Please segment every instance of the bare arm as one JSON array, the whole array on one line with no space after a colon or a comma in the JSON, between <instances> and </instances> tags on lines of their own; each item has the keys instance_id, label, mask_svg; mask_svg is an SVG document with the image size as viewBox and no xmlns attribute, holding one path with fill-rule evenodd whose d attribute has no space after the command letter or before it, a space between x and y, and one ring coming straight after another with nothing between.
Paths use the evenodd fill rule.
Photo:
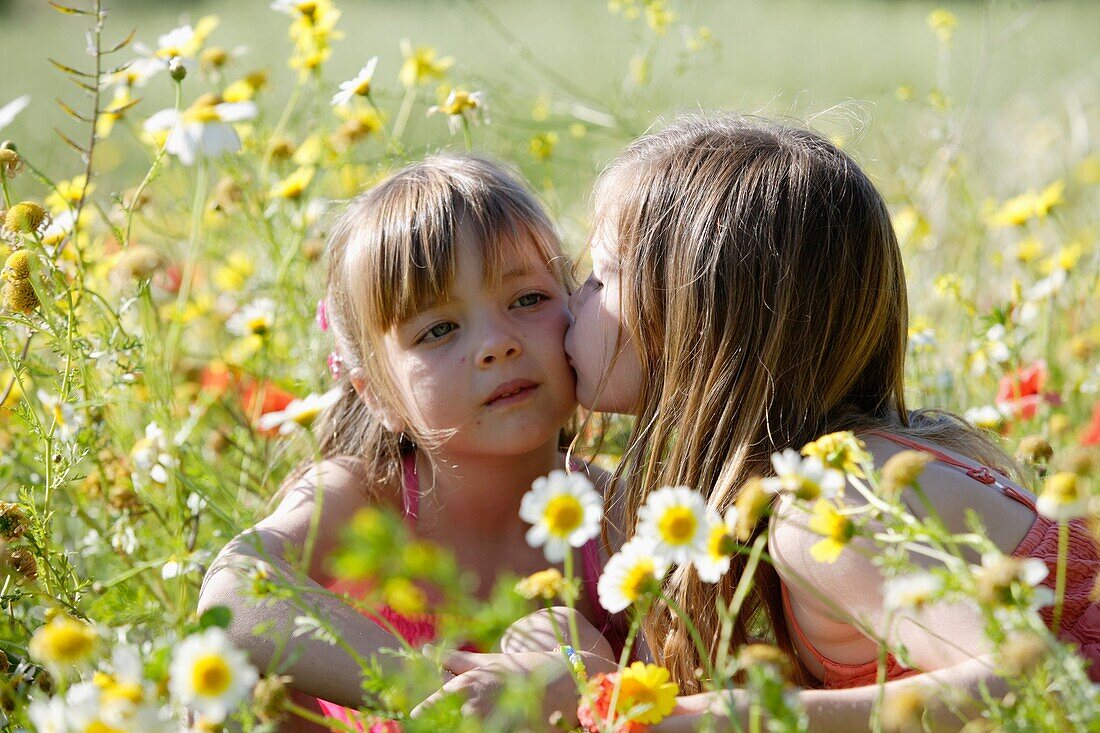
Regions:
<instances>
[{"instance_id":1,"label":"bare arm","mask_svg":"<svg viewBox=\"0 0 1100 733\"><path fill-rule=\"evenodd\" d=\"M395 669L400 663L390 656L373 654L383 647L396 648L401 644L394 636L324 589L331 580L324 571L323 560L337 544L340 528L357 510L370 504L359 485L359 476L346 465L327 460L310 470L289 490L275 512L230 541L215 560L203 581L198 604L199 612L216 605L228 606L234 614L228 633L232 641L247 652L259 669L293 675L296 689L348 707L358 707L362 698L360 665L354 657L375 658L385 672ZM265 598L258 603L249 597L250 575L262 561L268 564L274 582L303 590L301 599ZM325 620L348 646L332 645L306 634L290 640L298 616L311 615ZM265 630L258 635L252 631L263 623ZM306 557L311 535L314 539L311 553Z\"/></svg>"},{"instance_id":2,"label":"bare arm","mask_svg":"<svg viewBox=\"0 0 1100 733\"><path fill-rule=\"evenodd\" d=\"M991 657L985 656L967 660L940 670L886 683L883 691L887 700L892 696L915 690L929 701L924 718L929 730L939 733L958 731L969 721L977 717L983 708L981 702L983 684L997 698L1007 693L1007 683L993 673ZM876 685L842 690L803 690L798 695L799 702L804 706L809 720L809 730L815 733L842 733L871 730L871 714L880 690ZM680 697L674 714L652 729L664 733L692 732L706 716L719 723L718 730L747 730L749 719L749 699L744 690L737 689L729 693L716 692ZM953 707L945 703L947 699L955 701ZM731 712L738 724L734 725L731 720Z\"/></svg>"}]
</instances>

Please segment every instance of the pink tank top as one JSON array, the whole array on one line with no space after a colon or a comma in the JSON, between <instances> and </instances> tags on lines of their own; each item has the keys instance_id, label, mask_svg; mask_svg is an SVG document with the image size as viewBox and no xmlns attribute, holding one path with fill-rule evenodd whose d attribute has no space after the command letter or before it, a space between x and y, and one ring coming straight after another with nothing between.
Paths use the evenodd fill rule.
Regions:
<instances>
[{"instance_id":1,"label":"pink tank top","mask_svg":"<svg viewBox=\"0 0 1100 733\"><path fill-rule=\"evenodd\" d=\"M581 547L581 573L585 590L591 602L597 625L618 656L624 644L628 627L623 616L610 614L597 603L597 584L602 566L597 542L594 538ZM376 621L385 620L383 625L395 631L414 648L436 640L438 622L433 614L427 613L412 615L402 614L384 605L376 615L364 614ZM419 512L420 488L414 452L403 457L403 484L402 499L404 516L411 527L415 528ZM390 721L380 720L365 729L358 723L353 710L316 697L320 711L326 716L368 733L388 733ZM362 581L338 581L326 588L335 593L347 593L354 596L363 593ZM580 470L580 465L571 464L571 470ZM462 647L470 651L480 651L472 647Z\"/></svg>"},{"instance_id":2,"label":"pink tank top","mask_svg":"<svg viewBox=\"0 0 1100 733\"><path fill-rule=\"evenodd\" d=\"M1100 682L1100 602L1090 600L1091 589L1100 570L1100 555L1083 518L1069 521L1069 538L1063 611L1058 637L1077 646L1080 654L1090 661L1089 674L1092 682ZM1011 554L1015 557L1040 559L1046 563L1050 571L1042 584L1053 591L1056 580L1056 568L1058 553L1058 523L1038 514L1032 498L1002 483L994 472L983 466L965 463L931 446L889 433L877 432L872 433L909 448L927 453L938 461L957 469L981 484L994 487L1007 497L1029 508L1036 516L1031 528ZM827 688L847 688L875 684L878 672L876 659L860 664L847 664L834 661L819 653L798 626L792 611L786 586L781 583L781 594L790 630L819 662L826 672L822 684ZM886 681L899 679L921 672L904 666L891 654L886 655ZM1041 615L1049 628L1053 624L1053 606L1041 610Z\"/></svg>"}]
</instances>

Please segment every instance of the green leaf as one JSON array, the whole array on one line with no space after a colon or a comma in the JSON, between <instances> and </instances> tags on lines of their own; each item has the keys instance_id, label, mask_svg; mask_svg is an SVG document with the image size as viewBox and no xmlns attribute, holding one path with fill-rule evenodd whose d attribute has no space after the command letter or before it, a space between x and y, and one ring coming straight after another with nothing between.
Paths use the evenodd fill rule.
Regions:
<instances>
[{"instance_id":1,"label":"green leaf","mask_svg":"<svg viewBox=\"0 0 1100 733\"><path fill-rule=\"evenodd\" d=\"M219 605L206 610L201 616L198 623L200 631L216 626L223 629L227 629L232 619L232 611L226 606Z\"/></svg>"}]
</instances>

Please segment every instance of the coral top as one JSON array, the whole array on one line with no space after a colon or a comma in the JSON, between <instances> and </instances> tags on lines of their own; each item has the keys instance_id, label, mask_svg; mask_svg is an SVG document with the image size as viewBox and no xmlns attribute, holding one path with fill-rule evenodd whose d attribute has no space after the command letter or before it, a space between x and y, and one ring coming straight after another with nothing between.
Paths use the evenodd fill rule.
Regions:
<instances>
[{"instance_id":1,"label":"coral top","mask_svg":"<svg viewBox=\"0 0 1100 733\"><path fill-rule=\"evenodd\" d=\"M1100 602L1089 599L1094 583L1100 571L1100 555L1083 518L1069 521L1069 538L1062 617L1058 636L1061 640L1075 644L1080 654L1091 662L1088 672L1092 682L1100 682ZM1050 571L1042 584L1054 590L1058 552L1058 523L1038 514L1032 498L1002 483L992 471L983 466L965 463L928 445L884 432L872 433L906 447L929 454L936 460L957 469L979 483L994 487L1007 497L1028 507L1036 516L1031 528L1010 555L1020 558L1037 558L1046 563ZM826 688L847 688L876 684L878 663L874 660L861 664L847 664L834 661L819 653L795 622L786 587L781 585L782 598L790 629L826 670L822 682ZM886 681L920 673L901 664L891 653L886 656ZM1048 627L1052 626L1053 606L1041 609L1041 615Z\"/></svg>"},{"instance_id":2,"label":"coral top","mask_svg":"<svg viewBox=\"0 0 1100 733\"><path fill-rule=\"evenodd\" d=\"M597 603L597 582L602 568L597 541L593 539L581 547L581 571L585 590L591 600L597 626L608 640L617 656L625 643L627 627L622 616L610 614ZM438 631L436 617L430 613L404 615L384 605L374 617L363 612L374 620L381 616L410 646L417 647L435 640ZM415 529L419 509L420 489L414 453L408 453L403 460L403 510L406 521ZM319 709L325 716L351 726L360 731L365 730L357 721L352 710L331 702L316 698ZM338 581L327 587L331 592L358 595L363 587L361 582ZM369 727L369 733L389 731L385 721L380 720ZM581 466L571 465L572 470L578 470ZM467 646L468 650L478 651Z\"/></svg>"}]
</instances>

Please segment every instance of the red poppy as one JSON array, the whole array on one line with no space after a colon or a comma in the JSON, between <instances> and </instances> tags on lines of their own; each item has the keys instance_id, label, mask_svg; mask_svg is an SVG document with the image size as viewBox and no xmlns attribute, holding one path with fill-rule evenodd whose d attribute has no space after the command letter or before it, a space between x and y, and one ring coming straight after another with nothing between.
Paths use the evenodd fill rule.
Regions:
<instances>
[{"instance_id":1,"label":"red poppy","mask_svg":"<svg viewBox=\"0 0 1100 733\"><path fill-rule=\"evenodd\" d=\"M220 396L230 391L234 391L240 400L240 407L246 416L250 418L284 410L296 396L280 388L270 381L266 380L257 384L256 380L224 364L214 363L203 367L198 380L201 388ZM259 415L253 415L256 406L257 394L262 391L262 402ZM260 432L265 435L275 435L279 431L275 429Z\"/></svg>"},{"instance_id":2,"label":"red poppy","mask_svg":"<svg viewBox=\"0 0 1100 733\"><path fill-rule=\"evenodd\" d=\"M1056 392L1042 392L1048 376L1045 361L1039 360L1012 373L1003 375L999 382L995 402L997 406L1021 419L1029 419L1035 416L1039 404L1044 401L1053 404L1060 404L1060 398Z\"/></svg>"},{"instance_id":3,"label":"red poppy","mask_svg":"<svg viewBox=\"0 0 1100 733\"><path fill-rule=\"evenodd\" d=\"M1100 446L1100 400L1094 406L1091 421L1080 441L1083 446Z\"/></svg>"}]
</instances>

